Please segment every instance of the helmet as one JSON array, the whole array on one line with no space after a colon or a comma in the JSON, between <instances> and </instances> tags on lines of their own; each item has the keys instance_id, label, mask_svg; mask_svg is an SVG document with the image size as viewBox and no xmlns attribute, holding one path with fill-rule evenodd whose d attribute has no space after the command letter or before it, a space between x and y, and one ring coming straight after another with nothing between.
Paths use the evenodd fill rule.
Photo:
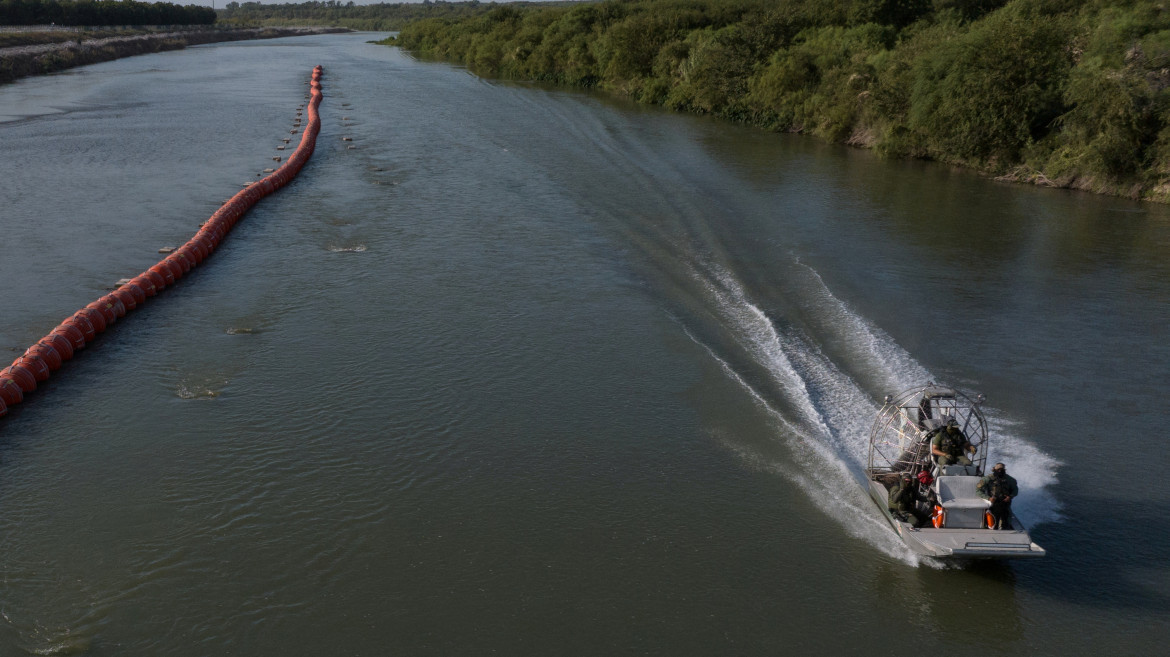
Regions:
<instances>
[{"instance_id":1,"label":"helmet","mask_svg":"<svg viewBox=\"0 0 1170 657\"><path fill-rule=\"evenodd\" d=\"M929 471L923 470L917 476L918 481L923 485L929 486L935 480Z\"/></svg>"}]
</instances>

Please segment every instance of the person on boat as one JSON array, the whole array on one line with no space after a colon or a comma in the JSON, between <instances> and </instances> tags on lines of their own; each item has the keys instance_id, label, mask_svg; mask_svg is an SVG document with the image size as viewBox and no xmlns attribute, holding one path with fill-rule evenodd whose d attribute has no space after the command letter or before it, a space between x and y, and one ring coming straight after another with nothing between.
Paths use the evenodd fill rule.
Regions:
<instances>
[{"instance_id":1,"label":"person on boat","mask_svg":"<svg viewBox=\"0 0 1170 657\"><path fill-rule=\"evenodd\" d=\"M956 464L963 465L971 465L972 461L966 454L974 454L976 450L962 430L958 426L956 419L952 417L947 420L947 424L936 433L931 442L931 452L937 459L938 465L943 466Z\"/></svg>"},{"instance_id":2,"label":"person on boat","mask_svg":"<svg viewBox=\"0 0 1170 657\"><path fill-rule=\"evenodd\" d=\"M894 517L904 522L908 522L915 528L922 527L928 520L928 516L920 510L918 504L923 498L919 491L919 480L912 477L910 471L903 471L898 481L890 491L888 501L889 508Z\"/></svg>"},{"instance_id":3,"label":"person on boat","mask_svg":"<svg viewBox=\"0 0 1170 657\"><path fill-rule=\"evenodd\" d=\"M1018 494L1018 486L1016 480L1007 474L1005 464L1001 462L994 465L990 474L982 478L976 485L976 490L980 497L991 502L989 510L993 520L993 529L1011 530L1012 526L1010 521L1011 515L1011 502Z\"/></svg>"}]
</instances>

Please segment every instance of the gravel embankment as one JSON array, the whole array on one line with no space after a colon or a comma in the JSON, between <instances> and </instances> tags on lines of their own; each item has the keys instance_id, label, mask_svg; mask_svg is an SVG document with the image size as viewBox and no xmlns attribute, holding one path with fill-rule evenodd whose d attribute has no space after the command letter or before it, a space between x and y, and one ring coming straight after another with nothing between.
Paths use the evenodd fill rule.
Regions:
<instances>
[{"instance_id":1,"label":"gravel embankment","mask_svg":"<svg viewBox=\"0 0 1170 657\"><path fill-rule=\"evenodd\" d=\"M0 48L0 83L9 82L22 77L45 74L69 68L136 55L183 48L189 45L218 42L295 36L350 31L343 28L249 28L245 29L190 30L98 38Z\"/></svg>"}]
</instances>

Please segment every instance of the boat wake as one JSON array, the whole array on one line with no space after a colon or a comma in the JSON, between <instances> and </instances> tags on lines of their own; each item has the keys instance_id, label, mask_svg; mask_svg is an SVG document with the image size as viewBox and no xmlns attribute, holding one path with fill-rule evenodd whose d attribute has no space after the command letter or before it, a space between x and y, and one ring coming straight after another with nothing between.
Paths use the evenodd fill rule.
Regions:
<instances>
[{"instance_id":1,"label":"boat wake","mask_svg":"<svg viewBox=\"0 0 1170 657\"><path fill-rule=\"evenodd\" d=\"M796 261L791 270L796 280L790 291L801 305L818 309L807 330L775 319L750 298L744 286L730 272L708 261L692 262L690 273L701 289L707 309L713 310L719 324L718 337L705 340L684 326L687 335L710 354L729 378L742 388L775 424L776 432L790 456L785 462L767 458L749 446L725 439L727 446L753 468L776 473L808 493L813 502L853 537L866 541L889 556L910 564L941 565L914 554L892 530L862 488L870 428L879 409L875 398L934 378L889 336L835 297L815 270ZM1012 421L985 407L994 435L992 460L1005 460L1026 493L1015 506L1017 514L1029 524L1059 520L1059 504L1049 489L1056 480L1057 461L1015 433ZM866 391L843 367L865 373L877 393ZM832 344L833 358L820 346Z\"/></svg>"},{"instance_id":2,"label":"boat wake","mask_svg":"<svg viewBox=\"0 0 1170 657\"><path fill-rule=\"evenodd\" d=\"M754 271L751 257L742 266L723 266L739 248L720 236L740 219L775 210L770 197L800 177L779 179L769 173L765 198L744 191L744 178L719 163L711 164L708 143L685 130L654 135L654 140L644 139L645 124L593 110L589 104L570 100L540 104L540 111L576 149L528 153L555 182L578 191L591 216L607 219L617 241L636 253L646 276L660 287L658 298L670 299L668 313L773 423L783 454L766 453L740 437L721 438L749 466L776 473L797 485L848 533L907 563L923 563L895 534L863 488L869 433L884 396L936 378L893 339L835 295L816 271L791 255L786 262L767 261L766 271ZM995 435L991 459L1004 459L1026 493L1014 506L1024 521L1032 524L1059 519L1059 505L1050 492L1058 463L1021 437L1012 422L991 408L984 409ZM599 161L610 175L583 186L572 161L594 168ZM535 102L531 94L516 94L519 102ZM743 245L752 254L756 245Z\"/></svg>"}]
</instances>

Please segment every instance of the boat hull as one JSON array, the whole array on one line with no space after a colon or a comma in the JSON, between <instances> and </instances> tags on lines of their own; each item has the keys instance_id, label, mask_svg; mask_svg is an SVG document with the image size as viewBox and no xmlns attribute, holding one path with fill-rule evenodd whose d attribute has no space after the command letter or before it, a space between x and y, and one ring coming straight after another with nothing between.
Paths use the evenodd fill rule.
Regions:
<instances>
[{"instance_id":1,"label":"boat hull","mask_svg":"<svg viewBox=\"0 0 1170 657\"><path fill-rule=\"evenodd\" d=\"M1037 558L1045 556L1045 550L1033 542L1019 519L1013 515L1011 520L1014 530L936 528L932 527L915 528L909 523L897 520L888 509L887 490L877 481L869 481L869 494L905 544L918 554L944 560L993 559L1016 559Z\"/></svg>"}]
</instances>

